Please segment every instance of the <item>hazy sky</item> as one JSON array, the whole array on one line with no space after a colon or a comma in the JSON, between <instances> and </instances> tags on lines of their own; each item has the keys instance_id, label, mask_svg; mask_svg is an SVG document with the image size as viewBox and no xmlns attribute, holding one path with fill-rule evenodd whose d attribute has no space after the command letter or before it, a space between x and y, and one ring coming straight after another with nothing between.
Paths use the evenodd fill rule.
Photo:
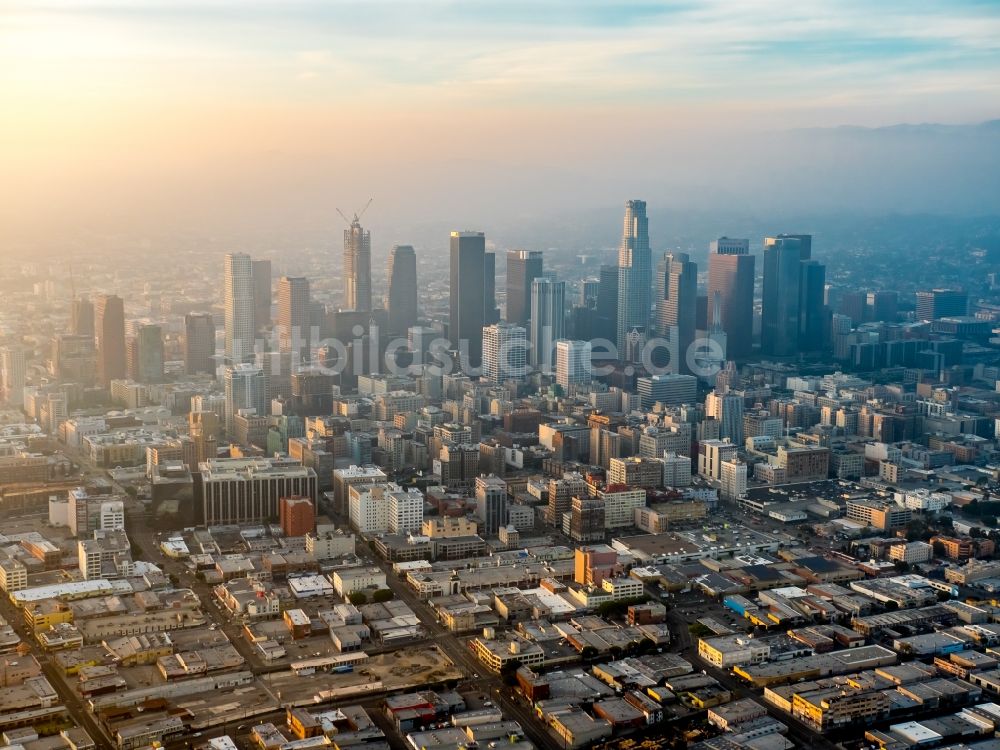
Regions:
<instances>
[{"instance_id":1,"label":"hazy sky","mask_svg":"<svg viewBox=\"0 0 1000 750\"><path fill-rule=\"evenodd\" d=\"M447 2L184 0L0 1L0 161L3 165L0 220L18 239L48 236L58 227L163 231L173 225L225 230L256 222L325 225L332 206L352 207L375 195L384 218L480 221L491 209L519 214L551 195L554 209L587 202L616 204L642 191L663 189L663 202L690 200L683 185L701 176L698 190L709 194L717 181L738 201L725 170L750 180L769 159L782 160L781 137L758 135L800 127L881 126L904 122L976 123L1000 116L1000 2L692 0L662 3L565 1ZM901 199L898 210L933 208Z\"/></svg>"}]
</instances>

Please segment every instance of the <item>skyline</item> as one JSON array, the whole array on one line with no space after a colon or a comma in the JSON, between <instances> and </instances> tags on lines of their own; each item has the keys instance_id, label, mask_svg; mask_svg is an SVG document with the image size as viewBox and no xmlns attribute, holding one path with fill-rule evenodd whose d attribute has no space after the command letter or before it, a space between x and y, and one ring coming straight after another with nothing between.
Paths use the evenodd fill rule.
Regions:
<instances>
[{"instance_id":1,"label":"skyline","mask_svg":"<svg viewBox=\"0 0 1000 750\"><path fill-rule=\"evenodd\" d=\"M114 1L98 4L60 2L8 8L0 18L2 81L12 114L0 125L9 177L0 218L11 254L39 245L65 247L58 230L150 236L190 230L232 238L277 226L337 233L336 205L346 210L376 195L369 222L386 244L408 241L406 225L433 220L474 227L502 212L515 221L538 217L539 205L556 214L617 205L622 195L636 194L679 210L800 210L990 214L1000 212L993 187L1000 160L996 125L971 127L1000 117L1000 15L990 3L840 4L832 10L819 3L633 3L608 9L597 3L496 4L400 3L127 3ZM796 174L805 158L822 181ZM57 228L45 221L55 205L64 219ZM900 123L938 123L946 126L895 128ZM475 191L455 191L457 183L475 184Z\"/></svg>"}]
</instances>

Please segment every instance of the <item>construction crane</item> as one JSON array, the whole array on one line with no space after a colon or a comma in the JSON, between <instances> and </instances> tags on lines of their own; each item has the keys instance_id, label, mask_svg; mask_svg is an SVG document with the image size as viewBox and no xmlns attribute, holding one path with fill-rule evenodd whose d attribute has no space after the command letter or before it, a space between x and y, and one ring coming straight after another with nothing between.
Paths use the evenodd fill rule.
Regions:
<instances>
[{"instance_id":1,"label":"construction crane","mask_svg":"<svg viewBox=\"0 0 1000 750\"><path fill-rule=\"evenodd\" d=\"M353 221L346 216L339 208L336 209L338 213L344 220L348 226L350 226L358 222L368 209L374 200L373 196L359 212L355 212L353 219Z\"/></svg>"}]
</instances>

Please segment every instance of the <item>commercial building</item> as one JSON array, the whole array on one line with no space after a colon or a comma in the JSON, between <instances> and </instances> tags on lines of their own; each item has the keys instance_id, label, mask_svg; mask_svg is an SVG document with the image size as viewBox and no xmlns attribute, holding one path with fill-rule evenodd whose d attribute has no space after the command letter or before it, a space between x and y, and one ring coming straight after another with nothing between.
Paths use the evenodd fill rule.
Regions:
<instances>
[{"instance_id":1,"label":"commercial building","mask_svg":"<svg viewBox=\"0 0 1000 750\"><path fill-rule=\"evenodd\" d=\"M210 459L199 464L203 505L203 521L206 526L233 524L259 523L279 518L280 498L305 497L315 501L317 496L317 477L315 471L290 459L244 458Z\"/></svg>"},{"instance_id":2,"label":"commercial building","mask_svg":"<svg viewBox=\"0 0 1000 750\"><path fill-rule=\"evenodd\" d=\"M315 512L313 500L306 497L284 497L279 500L279 522L285 535L291 537L303 536L314 531L315 527Z\"/></svg>"}]
</instances>

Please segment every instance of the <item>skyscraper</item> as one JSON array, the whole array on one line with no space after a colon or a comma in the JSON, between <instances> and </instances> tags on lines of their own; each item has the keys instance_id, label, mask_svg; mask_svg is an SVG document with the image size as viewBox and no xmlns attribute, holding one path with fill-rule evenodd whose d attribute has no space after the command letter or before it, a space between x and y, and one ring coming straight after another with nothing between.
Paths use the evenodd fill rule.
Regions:
<instances>
[{"instance_id":1,"label":"skyscraper","mask_svg":"<svg viewBox=\"0 0 1000 750\"><path fill-rule=\"evenodd\" d=\"M814 260L804 260L800 267L799 351L814 351L822 348L824 340L825 316L824 296L825 284L825 266Z\"/></svg>"},{"instance_id":2,"label":"skyscraper","mask_svg":"<svg viewBox=\"0 0 1000 750\"><path fill-rule=\"evenodd\" d=\"M95 301L95 340L97 353L98 381L107 388L112 380L125 378L127 369L125 334L124 304L122 299L115 295L100 295Z\"/></svg>"},{"instance_id":3,"label":"skyscraper","mask_svg":"<svg viewBox=\"0 0 1000 750\"><path fill-rule=\"evenodd\" d=\"M71 320L70 333L74 335L88 335L92 337L95 335L94 304L87 298L81 297L72 301L71 308Z\"/></svg>"},{"instance_id":4,"label":"skyscraper","mask_svg":"<svg viewBox=\"0 0 1000 750\"><path fill-rule=\"evenodd\" d=\"M561 339L556 342L556 381L566 392L573 386L590 384L592 375L591 364L591 343L587 341Z\"/></svg>"},{"instance_id":5,"label":"skyscraper","mask_svg":"<svg viewBox=\"0 0 1000 750\"><path fill-rule=\"evenodd\" d=\"M278 292L277 322L279 341L279 351L291 354L292 366L298 365L304 357L309 355L310 315L310 283L305 277L284 277L279 279Z\"/></svg>"},{"instance_id":6,"label":"skyscraper","mask_svg":"<svg viewBox=\"0 0 1000 750\"><path fill-rule=\"evenodd\" d=\"M253 322L255 333L259 333L271 325L272 284L272 266L270 260L252 260L253 296Z\"/></svg>"},{"instance_id":7,"label":"skyscraper","mask_svg":"<svg viewBox=\"0 0 1000 750\"><path fill-rule=\"evenodd\" d=\"M689 348L695 340L697 295L697 266L686 253L666 253L658 264L655 278L657 290L656 316L657 332L677 345L674 351L678 360L669 363L672 373L688 373L690 369L687 361Z\"/></svg>"},{"instance_id":8,"label":"skyscraper","mask_svg":"<svg viewBox=\"0 0 1000 750\"><path fill-rule=\"evenodd\" d=\"M939 288L928 291L917 291L916 296L916 320L928 321L948 317L960 317L968 314L968 293L957 290Z\"/></svg>"},{"instance_id":9,"label":"skyscraper","mask_svg":"<svg viewBox=\"0 0 1000 750\"><path fill-rule=\"evenodd\" d=\"M190 313L185 316L185 330L184 349L185 369L187 374L208 373L215 374L215 344L216 332L215 325L212 315L208 313Z\"/></svg>"},{"instance_id":10,"label":"skyscraper","mask_svg":"<svg viewBox=\"0 0 1000 750\"><path fill-rule=\"evenodd\" d=\"M628 341L630 334L634 331L645 334L650 314L650 297L651 259L645 201L629 199L626 203L623 225L623 235L619 249L618 266L618 306L616 342L620 360L629 348Z\"/></svg>"},{"instance_id":11,"label":"skyscraper","mask_svg":"<svg viewBox=\"0 0 1000 750\"><path fill-rule=\"evenodd\" d=\"M258 416L265 416L267 412L267 379L263 369L255 365L246 363L239 363L226 368L225 375L225 422L227 432L231 438L234 430L235 418L240 410L255 409Z\"/></svg>"},{"instance_id":12,"label":"skyscraper","mask_svg":"<svg viewBox=\"0 0 1000 750\"><path fill-rule=\"evenodd\" d=\"M484 301L486 287L485 272L485 235L481 232L456 232L450 234L450 275L449 336L453 348L466 348L468 352L468 364L472 367L479 367L482 357L482 330L485 324Z\"/></svg>"},{"instance_id":13,"label":"skyscraper","mask_svg":"<svg viewBox=\"0 0 1000 750\"><path fill-rule=\"evenodd\" d=\"M226 254L224 272L225 340L225 356L227 364L238 364L252 359L256 329L255 322L255 290L256 282L253 263L249 255L242 253ZM270 298L270 275L268 270L268 301Z\"/></svg>"},{"instance_id":14,"label":"skyscraper","mask_svg":"<svg viewBox=\"0 0 1000 750\"><path fill-rule=\"evenodd\" d=\"M494 383L501 383L510 378L523 378L527 372L526 362L528 349L526 332L523 327L503 322L498 322L483 328L483 352L482 377Z\"/></svg>"},{"instance_id":15,"label":"skyscraper","mask_svg":"<svg viewBox=\"0 0 1000 750\"><path fill-rule=\"evenodd\" d=\"M12 406L21 406L24 402L24 390L26 382L26 353L23 347L14 345L3 347L0 351L0 399Z\"/></svg>"},{"instance_id":16,"label":"skyscraper","mask_svg":"<svg viewBox=\"0 0 1000 750\"><path fill-rule=\"evenodd\" d=\"M395 245L390 252L387 269L388 286L387 303L389 332L396 335L402 335L412 326L416 325L418 316L417 281L416 259L413 247L409 245Z\"/></svg>"},{"instance_id":17,"label":"skyscraper","mask_svg":"<svg viewBox=\"0 0 1000 750\"><path fill-rule=\"evenodd\" d=\"M498 533L499 529L508 524L508 495L506 483L494 475L476 477L475 483L476 515L482 523L481 533L485 536L492 536Z\"/></svg>"},{"instance_id":18,"label":"skyscraper","mask_svg":"<svg viewBox=\"0 0 1000 750\"><path fill-rule=\"evenodd\" d=\"M496 257L494 252L487 252L484 256L484 295L483 299L484 309L484 321L487 325L499 321L499 310L496 304Z\"/></svg>"},{"instance_id":19,"label":"skyscraper","mask_svg":"<svg viewBox=\"0 0 1000 750\"><path fill-rule=\"evenodd\" d=\"M162 382L164 375L164 350L162 332L160 326L152 324L144 324L136 327L134 336L130 337L127 342L127 352L128 374L130 378L139 383L155 383Z\"/></svg>"},{"instance_id":20,"label":"skyscraper","mask_svg":"<svg viewBox=\"0 0 1000 750\"><path fill-rule=\"evenodd\" d=\"M370 232L361 227L358 215L355 215L349 227L344 232L344 305L347 310L368 311L372 310L371 242Z\"/></svg>"},{"instance_id":21,"label":"skyscraper","mask_svg":"<svg viewBox=\"0 0 1000 750\"><path fill-rule=\"evenodd\" d=\"M597 337L606 339L610 341L616 341L617 337L619 271L617 265L601 265L599 279L599 287L597 299L595 333Z\"/></svg>"},{"instance_id":22,"label":"skyscraper","mask_svg":"<svg viewBox=\"0 0 1000 750\"><path fill-rule=\"evenodd\" d=\"M531 344L531 364L552 369L555 341L565 337L565 282L552 280L546 277L538 277L531 284L531 308L529 332Z\"/></svg>"},{"instance_id":23,"label":"skyscraper","mask_svg":"<svg viewBox=\"0 0 1000 750\"><path fill-rule=\"evenodd\" d=\"M798 352L801 284L801 270L804 250L800 239L796 236L781 235L764 239L762 322L761 342L763 354L774 356L791 356Z\"/></svg>"},{"instance_id":24,"label":"skyscraper","mask_svg":"<svg viewBox=\"0 0 1000 750\"><path fill-rule=\"evenodd\" d=\"M755 257L749 254L749 240L723 237L710 243L708 288L709 310L709 326L719 326L726 336L727 356L732 359L743 360L751 357L753 332L753 305L755 274ZM714 296L717 292L719 296L720 321L714 319Z\"/></svg>"},{"instance_id":25,"label":"skyscraper","mask_svg":"<svg viewBox=\"0 0 1000 750\"><path fill-rule=\"evenodd\" d=\"M527 326L530 315L530 301L531 285L534 280L542 275L543 269L543 254L539 251L517 250L508 250L507 255L506 288L506 321L518 325Z\"/></svg>"}]
</instances>

